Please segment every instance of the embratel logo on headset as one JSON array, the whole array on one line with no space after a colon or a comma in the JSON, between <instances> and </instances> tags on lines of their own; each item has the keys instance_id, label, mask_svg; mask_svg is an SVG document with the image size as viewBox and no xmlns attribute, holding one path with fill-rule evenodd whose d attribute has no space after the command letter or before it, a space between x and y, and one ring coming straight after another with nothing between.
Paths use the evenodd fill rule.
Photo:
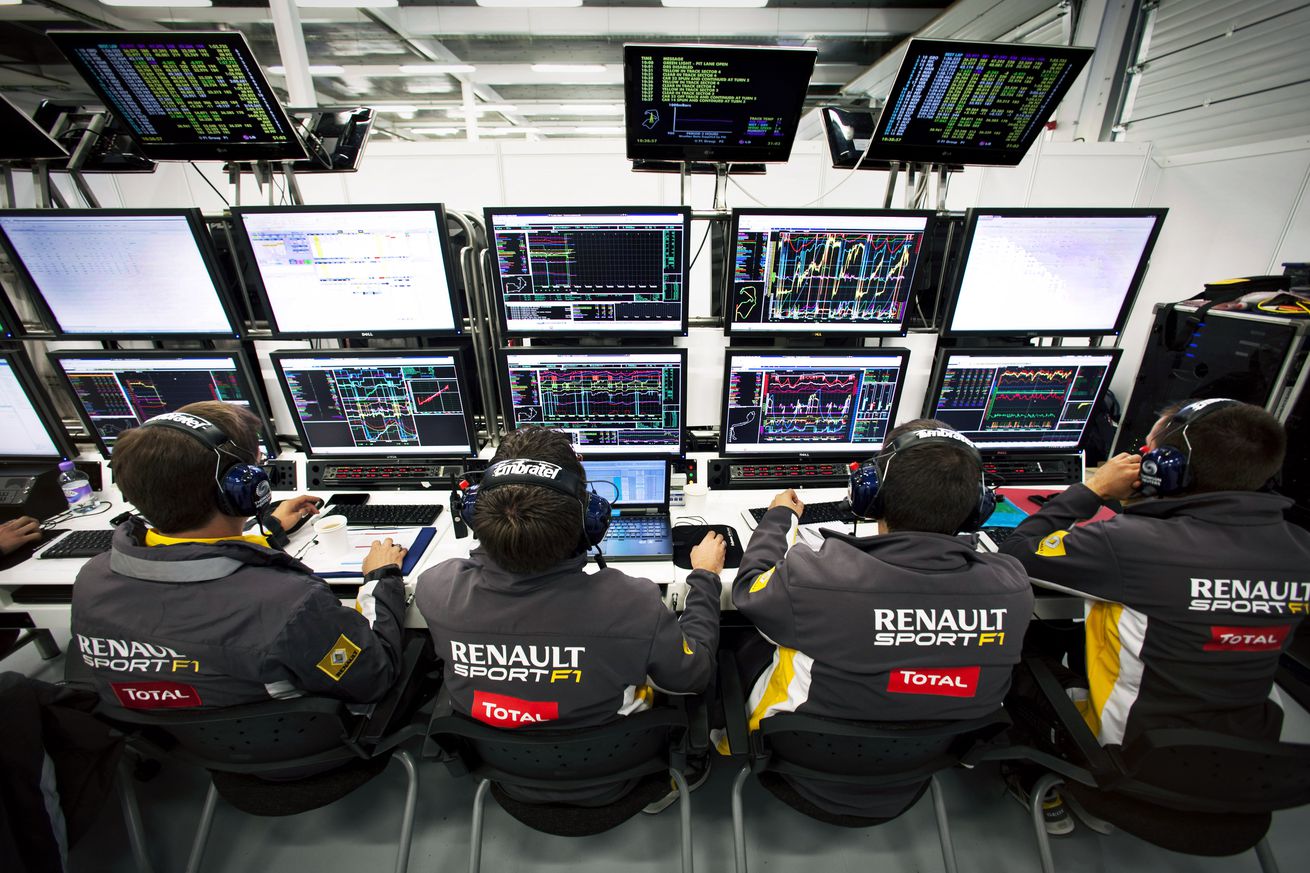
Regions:
<instances>
[{"instance_id":1,"label":"embratel logo on headset","mask_svg":"<svg viewBox=\"0 0 1310 873\"><path fill-rule=\"evenodd\" d=\"M212 425L207 421L198 417L185 413L164 413L154 417L157 420L166 420L184 425L193 430L201 430Z\"/></svg>"},{"instance_id":2,"label":"embratel logo on headset","mask_svg":"<svg viewBox=\"0 0 1310 873\"><path fill-rule=\"evenodd\" d=\"M560 466L547 462L521 459L502 461L487 471L490 478L496 478L504 476L528 476L553 480L557 478L563 470Z\"/></svg>"}]
</instances>

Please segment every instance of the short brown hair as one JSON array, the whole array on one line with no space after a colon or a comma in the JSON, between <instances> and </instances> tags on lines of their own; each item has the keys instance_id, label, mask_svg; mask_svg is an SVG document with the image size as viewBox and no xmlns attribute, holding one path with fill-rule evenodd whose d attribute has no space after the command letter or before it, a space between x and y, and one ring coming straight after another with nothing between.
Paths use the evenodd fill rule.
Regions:
<instances>
[{"instance_id":1,"label":"short brown hair","mask_svg":"<svg viewBox=\"0 0 1310 873\"><path fill-rule=\"evenodd\" d=\"M1190 482L1183 494L1191 494L1221 491L1258 491L1265 487L1282 468L1286 451L1286 432L1275 416L1258 406L1243 403L1210 411L1191 421L1185 428L1177 426L1174 419L1179 409L1170 409L1156 445L1168 445L1188 454Z\"/></svg>"},{"instance_id":2,"label":"short brown hair","mask_svg":"<svg viewBox=\"0 0 1310 873\"><path fill-rule=\"evenodd\" d=\"M531 485L514 484L500 486L477 496L473 525L481 545L496 564L507 571L518 573L540 572L576 554L582 537L582 490L576 499L549 488ZM512 431L500 445L492 461L525 459L551 462L585 481L585 473L567 436L559 431L537 426Z\"/></svg>"},{"instance_id":3,"label":"short brown hair","mask_svg":"<svg viewBox=\"0 0 1310 873\"><path fill-rule=\"evenodd\" d=\"M889 530L931 532L954 535L974 511L978 502L981 477L981 464L965 447L931 442L891 456L885 452L878 457L885 521ZM930 429L955 430L939 420L925 418L907 422L892 429L887 435L885 447L907 432Z\"/></svg>"},{"instance_id":4,"label":"short brown hair","mask_svg":"<svg viewBox=\"0 0 1310 873\"><path fill-rule=\"evenodd\" d=\"M115 441L111 464L115 482L123 494L157 529L166 534L192 530L207 524L218 511L215 480L216 462L215 453L196 438L171 428L150 427L127 430ZM258 459L258 419L245 407L214 401L205 401L186 405L178 410L203 418L220 428L236 446L242 462L255 463Z\"/></svg>"}]
</instances>

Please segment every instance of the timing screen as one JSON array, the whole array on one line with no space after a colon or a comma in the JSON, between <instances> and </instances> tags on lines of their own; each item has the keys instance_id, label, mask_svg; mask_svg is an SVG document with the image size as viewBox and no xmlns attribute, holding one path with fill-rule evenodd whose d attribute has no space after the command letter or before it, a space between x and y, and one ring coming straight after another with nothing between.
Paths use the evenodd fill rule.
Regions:
<instances>
[{"instance_id":1,"label":"timing screen","mask_svg":"<svg viewBox=\"0 0 1310 873\"><path fill-rule=\"evenodd\" d=\"M563 329L582 331L681 331L685 307L687 218L684 213L654 213L646 214L490 214L489 225L494 241L503 307L508 333L530 333Z\"/></svg>"},{"instance_id":2,"label":"timing screen","mask_svg":"<svg viewBox=\"0 0 1310 873\"><path fill-rule=\"evenodd\" d=\"M473 451L453 356L401 357L276 358L309 451L316 455L410 455L414 456L465 455Z\"/></svg>"},{"instance_id":3,"label":"timing screen","mask_svg":"<svg viewBox=\"0 0 1310 873\"><path fill-rule=\"evenodd\" d=\"M752 356L732 354L726 387L726 409L723 427L725 452L857 452L880 449L894 414L905 359L899 356L828 356L774 355Z\"/></svg>"},{"instance_id":4,"label":"timing screen","mask_svg":"<svg viewBox=\"0 0 1310 873\"><path fill-rule=\"evenodd\" d=\"M738 218L732 281L731 331L776 333L822 330L836 332L901 333L928 219L922 216L740 214Z\"/></svg>"},{"instance_id":5,"label":"timing screen","mask_svg":"<svg viewBox=\"0 0 1310 873\"><path fill-rule=\"evenodd\" d=\"M230 335L234 332L189 221L182 215L54 215L45 216L23 215L0 215L0 228L64 333L93 335L192 334Z\"/></svg>"},{"instance_id":6,"label":"timing screen","mask_svg":"<svg viewBox=\"0 0 1310 873\"><path fill-rule=\"evenodd\" d=\"M61 453L52 440L39 415L19 381L18 377L9 361L0 359L0 420L5 423L0 429L0 457L21 458L42 458L59 457Z\"/></svg>"},{"instance_id":7,"label":"timing screen","mask_svg":"<svg viewBox=\"0 0 1310 873\"><path fill-rule=\"evenodd\" d=\"M964 264L960 288L948 332L1017 333L1045 334L1074 332L1113 333L1145 256L1158 216L1044 216L992 215L979 213Z\"/></svg>"},{"instance_id":8,"label":"timing screen","mask_svg":"<svg viewBox=\"0 0 1310 873\"><path fill-rule=\"evenodd\" d=\"M510 413L515 426L542 425L566 432L581 452L590 454L653 453L678 453L681 449L682 407L682 357L676 353L624 354L616 351L586 354L507 354Z\"/></svg>"},{"instance_id":9,"label":"timing screen","mask_svg":"<svg viewBox=\"0 0 1310 873\"><path fill-rule=\"evenodd\" d=\"M297 334L331 334L367 332L457 332L437 212L431 209L407 211L241 212L239 224L245 229L278 332Z\"/></svg>"},{"instance_id":10,"label":"timing screen","mask_svg":"<svg viewBox=\"0 0 1310 873\"><path fill-rule=\"evenodd\" d=\"M1054 356L990 355L950 355L946 361L942 383L933 417L947 423L985 449L1076 449L1081 444L1083 433L1098 399L1107 386L1114 360L1110 355L1070 355Z\"/></svg>"}]
</instances>

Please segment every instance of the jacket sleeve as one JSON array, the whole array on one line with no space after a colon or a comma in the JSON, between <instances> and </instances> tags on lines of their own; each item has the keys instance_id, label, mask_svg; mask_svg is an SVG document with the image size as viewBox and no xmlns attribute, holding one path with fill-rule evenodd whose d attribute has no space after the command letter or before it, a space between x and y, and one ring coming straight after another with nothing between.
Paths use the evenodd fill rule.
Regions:
<instances>
[{"instance_id":1,"label":"jacket sleeve","mask_svg":"<svg viewBox=\"0 0 1310 873\"><path fill-rule=\"evenodd\" d=\"M695 693L707 689L715 672L715 655L719 642L721 582L718 575L702 570L694 570L687 578L689 588L684 610L680 618L661 604L654 637L648 659L648 675L655 685L666 692L679 693Z\"/></svg>"},{"instance_id":2,"label":"jacket sleeve","mask_svg":"<svg viewBox=\"0 0 1310 873\"><path fill-rule=\"evenodd\" d=\"M737 610L750 620L757 629L776 644L795 647L796 630L788 583L788 552L795 513L785 507L777 507L767 512L755 529L744 555L732 587L732 601Z\"/></svg>"},{"instance_id":3,"label":"jacket sleeve","mask_svg":"<svg viewBox=\"0 0 1310 873\"><path fill-rule=\"evenodd\" d=\"M402 658L402 634L404 607L404 588L401 574L395 567L369 574L369 582L375 582L371 594L372 621L359 611L342 605L326 586L315 585L278 639L271 655L293 675L293 684L302 691L363 703L379 700L397 679Z\"/></svg>"},{"instance_id":4,"label":"jacket sleeve","mask_svg":"<svg viewBox=\"0 0 1310 873\"><path fill-rule=\"evenodd\" d=\"M1106 532L1114 522L1099 522L1079 527L1075 522L1093 517L1102 505L1101 499L1083 484L1076 484L1051 499L1041 510L1025 519L998 548L1001 553L1011 555L1020 561L1031 578L1040 583L1096 599L1118 602L1122 600L1124 582L1116 555Z\"/></svg>"}]
</instances>

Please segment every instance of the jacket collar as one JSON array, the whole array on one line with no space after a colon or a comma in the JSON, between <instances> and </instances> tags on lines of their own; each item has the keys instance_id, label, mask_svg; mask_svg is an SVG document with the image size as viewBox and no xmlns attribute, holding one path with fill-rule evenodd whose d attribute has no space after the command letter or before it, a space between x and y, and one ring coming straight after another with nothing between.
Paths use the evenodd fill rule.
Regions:
<instances>
[{"instance_id":1,"label":"jacket collar","mask_svg":"<svg viewBox=\"0 0 1310 873\"><path fill-rule=\"evenodd\" d=\"M255 543L237 539L208 543L185 542L161 546L147 546L145 542L146 526L138 517L116 528L109 560L110 569L117 574L146 581L169 583L204 582L225 578L248 566L264 566L285 568L312 574L311 570L286 554Z\"/></svg>"},{"instance_id":2,"label":"jacket collar","mask_svg":"<svg viewBox=\"0 0 1310 873\"><path fill-rule=\"evenodd\" d=\"M1212 523L1241 527L1258 526L1280 523L1284 520L1283 511L1294 503L1290 498L1269 492L1221 491L1171 498L1150 498L1124 505L1125 514L1161 518L1185 517Z\"/></svg>"},{"instance_id":3,"label":"jacket collar","mask_svg":"<svg viewBox=\"0 0 1310 873\"><path fill-rule=\"evenodd\" d=\"M953 571L968 565L982 562L982 557L967 543L953 536L937 533L906 531L863 537L832 530L823 530L824 540L837 540L850 545L887 564L906 567L919 571Z\"/></svg>"},{"instance_id":4,"label":"jacket collar","mask_svg":"<svg viewBox=\"0 0 1310 873\"><path fill-rule=\"evenodd\" d=\"M501 568L480 545L470 553L470 559L480 570L479 583L493 589L513 591L527 591L549 586L565 577L575 577L585 572L588 555L584 552L567 559L541 572L527 574L511 572Z\"/></svg>"}]
</instances>

